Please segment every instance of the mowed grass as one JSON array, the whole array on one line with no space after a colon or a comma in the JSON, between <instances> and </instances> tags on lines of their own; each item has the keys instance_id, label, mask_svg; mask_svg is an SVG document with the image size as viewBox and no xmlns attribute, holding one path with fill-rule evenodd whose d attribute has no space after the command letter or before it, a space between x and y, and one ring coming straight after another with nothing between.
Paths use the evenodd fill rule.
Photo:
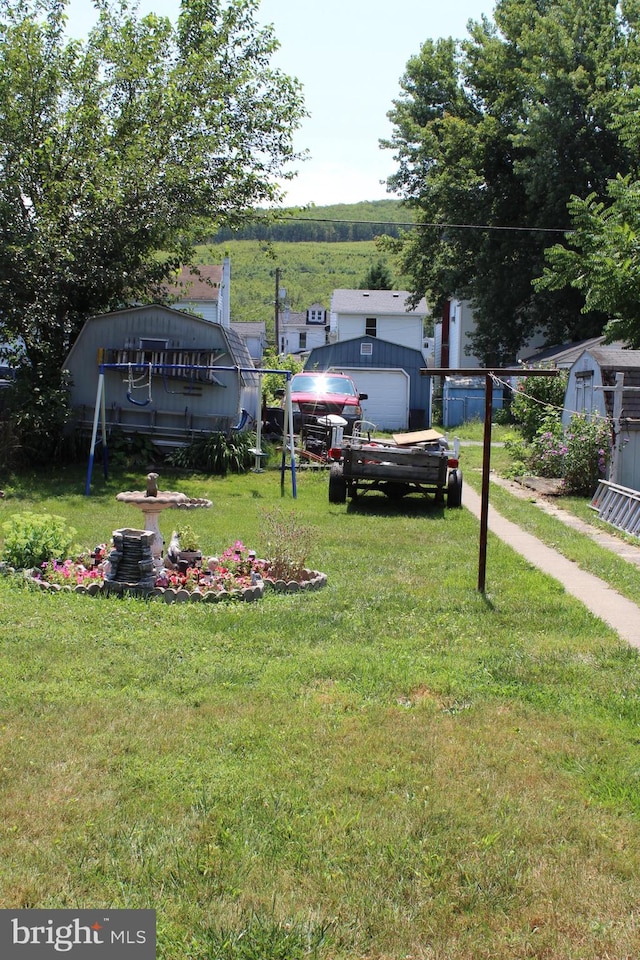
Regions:
<instances>
[{"instance_id":1,"label":"mowed grass","mask_svg":"<svg viewBox=\"0 0 640 960\"><path fill-rule=\"evenodd\" d=\"M237 478L161 478L161 486L212 499L213 507L189 516L211 553L239 539L262 553L265 511L281 511L314 531L310 565L329 574L322 592L269 596L256 604L180 605L36 593L7 578L0 579L1 907L152 907L158 911L158 956L166 960L234 958L462 958L632 958L640 940L640 667L637 653L556 584L491 536L486 596L477 592L478 522L468 513L409 498L398 504L370 493L357 505L328 505L326 474L299 473L297 499L274 471ZM142 487L141 475L95 481L91 498L83 497L84 477L71 471L54 479L13 479L0 506L0 520L25 509L61 513L77 528L79 543L103 542L120 526L139 526L140 514L114 500L117 491ZM166 537L171 533L171 513L160 520Z\"/></svg>"}]
</instances>

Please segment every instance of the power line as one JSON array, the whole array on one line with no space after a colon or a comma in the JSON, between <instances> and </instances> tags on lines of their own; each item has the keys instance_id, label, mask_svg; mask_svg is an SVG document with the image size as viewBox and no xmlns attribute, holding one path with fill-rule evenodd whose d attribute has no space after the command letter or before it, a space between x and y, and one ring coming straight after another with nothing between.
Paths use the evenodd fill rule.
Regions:
<instances>
[{"instance_id":1,"label":"power line","mask_svg":"<svg viewBox=\"0 0 640 960\"><path fill-rule=\"evenodd\" d=\"M425 227L443 229L449 229L526 232L564 234L575 232L568 228L556 228L479 224L428 222L377 221L312 217L297 217L292 215L276 216L275 221L306 222L371 226L416 228ZM265 223L273 222L265 218Z\"/></svg>"}]
</instances>

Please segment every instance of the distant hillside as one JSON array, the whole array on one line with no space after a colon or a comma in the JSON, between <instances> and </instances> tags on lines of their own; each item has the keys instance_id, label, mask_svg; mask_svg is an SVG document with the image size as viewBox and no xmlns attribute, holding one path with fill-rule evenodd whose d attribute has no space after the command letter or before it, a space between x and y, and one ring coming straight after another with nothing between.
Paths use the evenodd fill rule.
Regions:
<instances>
[{"instance_id":1,"label":"distant hillside","mask_svg":"<svg viewBox=\"0 0 640 960\"><path fill-rule=\"evenodd\" d=\"M225 254L229 256L231 269L231 317L233 321L266 321L269 336L273 338L275 305L275 279L276 267L280 269L280 288L286 290L285 301L292 311L301 312L317 301L329 309L332 290L339 288L358 288L371 265L382 259L386 262L392 274L395 289L408 289L408 280L399 275L392 257L380 252L373 241L347 242L272 243L248 240L231 240L222 246L217 244L198 248L199 260L203 263L220 263Z\"/></svg>"},{"instance_id":2,"label":"distant hillside","mask_svg":"<svg viewBox=\"0 0 640 960\"><path fill-rule=\"evenodd\" d=\"M275 214L266 210L257 212L264 217L264 222L257 220L238 231L223 228L210 239L213 244L226 243L231 240L251 240L281 242L358 242L370 241L382 234L398 236L401 224L414 222L413 211L403 206L402 201L389 199L348 204L340 204L320 207L312 206L305 208L286 208Z\"/></svg>"}]
</instances>

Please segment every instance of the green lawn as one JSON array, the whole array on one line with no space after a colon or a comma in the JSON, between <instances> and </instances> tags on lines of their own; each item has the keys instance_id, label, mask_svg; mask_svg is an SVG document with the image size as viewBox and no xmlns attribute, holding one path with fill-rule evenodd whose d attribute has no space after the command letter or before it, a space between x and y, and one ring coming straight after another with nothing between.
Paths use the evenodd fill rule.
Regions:
<instances>
[{"instance_id":1,"label":"green lawn","mask_svg":"<svg viewBox=\"0 0 640 960\"><path fill-rule=\"evenodd\" d=\"M264 550L264 513L277 511L314 531L310 565L329 575L324 591L268 597L256 604L181 605L34 592L12 578L0 578L0 733L2 744L0 855L0 907L153 907L158 915L158 955L162 960L248 958L500 960L524 957L619 960L637 956L640 885L639 656L552 581L491 536L486 596L477 592L478 522L469 514L409 498L397 505L371 493L357 505L328 505L326 473L299 473L297 499L281 495L278 473L271 470L238 478L161 478L161 485L214 501L189 518L212 554L236 541ZM140 525L137 511L114 500L117 491L142 487L142 475L96 479L91 497L85 498L82 472L70 470L52 479L13 478L0 505L0 522L16 511L56 512L74 524L81 545L108 540L114 528ZM160 524L168 537L172 520L166 513Z\"/></svg>"}]
</instances>

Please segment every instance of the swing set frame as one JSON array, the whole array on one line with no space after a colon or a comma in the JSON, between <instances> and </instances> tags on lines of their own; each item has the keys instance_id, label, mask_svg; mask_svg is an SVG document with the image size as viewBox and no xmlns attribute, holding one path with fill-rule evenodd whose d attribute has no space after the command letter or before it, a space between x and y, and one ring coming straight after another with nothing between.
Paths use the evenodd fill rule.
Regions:
<instances>
[{"instance_id":1,"label":"swing set frame","mask_svg":"<svg viewBox=\"0 0 640 960\"><path fill-rule=\"evenodd\" d=\"M123 370L128 372L128 379L130 384L133 371L148 371L149 379L149 398L144 404L151 403L151 379L154 374L166 376L167 371L208 372L230 372L259 374L259 401L261 410L261 379L263 374L277 374L285 377L285 434L283 441L280 473L281 477L281 495L284 495L284 480L287 467L287 454L289 455L293 498L297 498L297 492L291 387L292 371L282 369L213 365L145 363L108 363L100 362L98 366L98 379L91 441L85 488L85 497L90 495L96 447L98 442L98 427L100 423L104 478L108 480L108 451L106 417L105 384L105 372L109 370ZM257 419L257 435L255 452L257 472L262 454L261 447L261 413ZM131 400L128 389L127 398L130 402L140 405L139 401ZM240 429L239 425L233 429Z\"/></svg>"}]
</instances>

